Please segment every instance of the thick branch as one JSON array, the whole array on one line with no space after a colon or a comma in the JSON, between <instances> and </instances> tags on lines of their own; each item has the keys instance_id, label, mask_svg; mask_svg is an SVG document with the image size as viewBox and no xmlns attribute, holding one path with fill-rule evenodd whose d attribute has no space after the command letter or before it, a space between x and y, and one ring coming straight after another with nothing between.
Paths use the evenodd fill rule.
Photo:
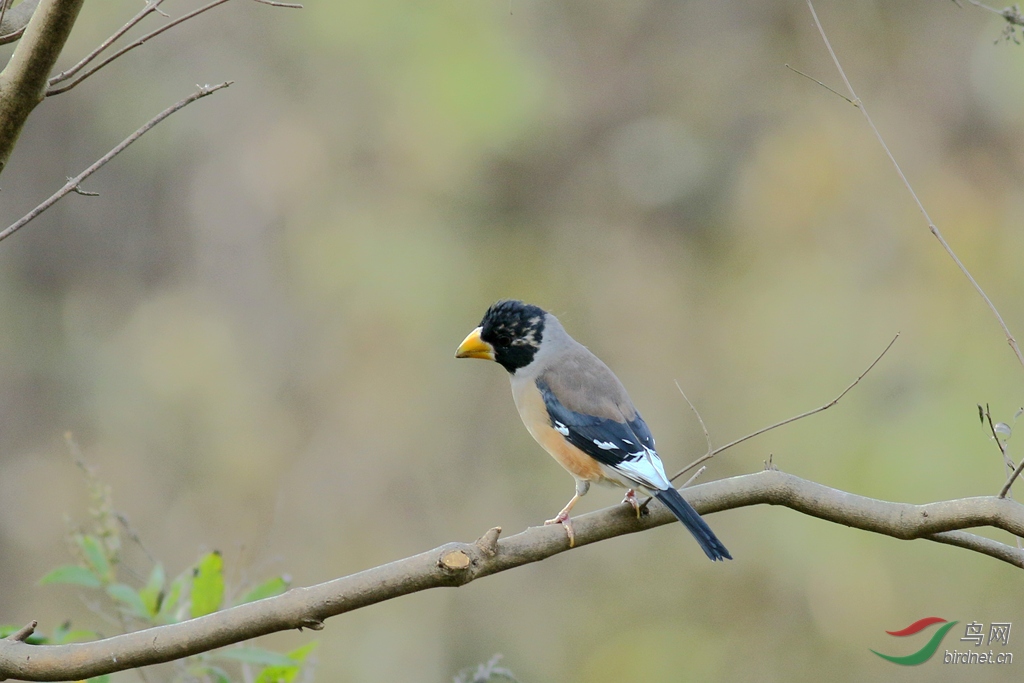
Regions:
<instances>
[{"instance_id":1,"label":"thick branch","mask_svg":"<svg viewBox=\"0 0 1024 683\"><path fill-rule=\"evenodd\" d=\"M178 659L273 632L301 628L320 629L327 618L429 588L459 586L479 578L541 560L569 550L567 538L561 526L533 527L499 542L496 528L474 543L449 543L427 552L338 579L177 624L158 627L89 643L53 646L34 646L13 640L0 640L0 677L37 681L74 680ZM922 538L977 551L1024 568L1024 553L1013 547L958 530L978 526L991 526L1024 536L1024 506L1011 500L994 497L969 498L918 505L880 501L840 491L774 470L766 471L703 484L685 490L685 496L701 514L760 504L781 505L829 521L907 540ZM673 522L675 518L657 503L647 516L637 520L631 508L621 505L574 518L577 547Z\"/></svg>"},{"instance_id":2,"label":"thick branch","mask_svg":"<svg viewBox=\"0 0 1024 683\"><path fill-rule=\"evenodd\" d=\"M31 112L44 98L50 74L78 16L83 0L42 0L34 13L30 22L10 61L0 74L0 173L4 169L25 122Z\"/></svg>"}]
</instances>

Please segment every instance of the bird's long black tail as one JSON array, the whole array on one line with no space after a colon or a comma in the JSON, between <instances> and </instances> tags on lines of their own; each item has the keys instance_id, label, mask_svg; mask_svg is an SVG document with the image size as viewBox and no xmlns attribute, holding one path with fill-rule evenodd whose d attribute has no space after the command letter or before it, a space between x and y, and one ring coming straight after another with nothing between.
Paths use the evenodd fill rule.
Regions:
<instances>
[{"instance_id":1,"label":"bird's long black tail","mask_svg":"<svg viewBox=\"0 0 1024 683\"><path fill-rule=\"evenodd\" d=\"M696 511L680 494L676 489L670 488L655 493L655 497L662 503L681 521L694 537L708 557L713 561L733 558L729 552L707 524Z\"/></svg>"}]
</instances>

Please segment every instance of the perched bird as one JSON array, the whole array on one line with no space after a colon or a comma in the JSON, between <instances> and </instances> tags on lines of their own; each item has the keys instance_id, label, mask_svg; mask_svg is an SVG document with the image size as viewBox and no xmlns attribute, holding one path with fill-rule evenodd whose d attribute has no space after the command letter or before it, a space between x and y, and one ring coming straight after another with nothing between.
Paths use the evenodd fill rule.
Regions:
<instances>
[{"instance_id":1,"label":"perched bird","mask_svg":"<svg viewBox=\"0 0 1024 683\"><path fill-rule=\"evenodd\" d=\"M510 373L513 397L524 424L537 442L576 479L576 493L556 517L545 524L563 524L572 547L576 543L569 513L593 482L617 485L627 489L625 500L640 514L634 491L639 489L658 499L685 525L711 560L732 559L727 549L691 505L673 487L656 452L654 439L620 381L602 361L567 333L556 317L536 306L513 300L502 300L489 307L481 322L458 347L455 358L476 358L496 361Z\"/></svg>"}]
</instances>

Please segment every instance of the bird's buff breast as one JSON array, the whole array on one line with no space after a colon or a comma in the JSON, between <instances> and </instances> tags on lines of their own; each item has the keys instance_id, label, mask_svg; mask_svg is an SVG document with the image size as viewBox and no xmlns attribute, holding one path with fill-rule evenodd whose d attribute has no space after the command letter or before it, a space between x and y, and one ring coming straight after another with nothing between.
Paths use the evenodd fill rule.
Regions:
<instances>
[{"instance_id":1,"label":"bird's buff breast","mask_svg":"<svg viewBox=\"0 0 1024 683\"><path fill-rule=\"evenodd\" d=\"M549 415L540 392L533 381L512 381L513 397L523 423L536 441L565 469L576 478L591 483L603 483L605 475L600 463L570 443L551 426Z\"/></svg>"}]
</instances>

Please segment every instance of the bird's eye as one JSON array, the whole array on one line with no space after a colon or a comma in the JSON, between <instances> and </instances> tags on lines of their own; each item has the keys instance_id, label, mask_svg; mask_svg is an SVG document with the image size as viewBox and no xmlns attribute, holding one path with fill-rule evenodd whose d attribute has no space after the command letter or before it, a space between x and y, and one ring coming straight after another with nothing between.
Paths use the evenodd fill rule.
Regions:
<instances>
[{"instance_id":1,"label":"bird's eye","mask_svg":"<svg viewBox=\"0 0 1024 683\"><path fill-rule=\"evenodd\" d=\"M497 344L502 347L507 347L511 345L513 340L509 334L505 333L501 333L497 335Z\"/></svg>"}]
</instances>

